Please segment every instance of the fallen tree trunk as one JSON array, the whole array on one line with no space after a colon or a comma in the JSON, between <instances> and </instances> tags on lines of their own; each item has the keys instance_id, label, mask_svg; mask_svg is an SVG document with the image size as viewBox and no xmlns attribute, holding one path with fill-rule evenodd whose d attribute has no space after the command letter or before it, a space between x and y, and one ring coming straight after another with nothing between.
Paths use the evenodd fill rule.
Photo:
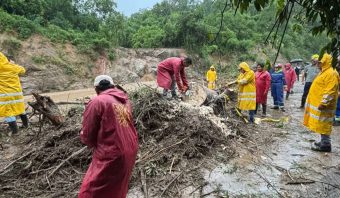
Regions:
<instances>
[{"instance_id":1,"label":"fallen tree trunk","mask_svg":"<svg viewBox=\"0 0 340 198\"><path fill-rule=\"evenodd\" d=\"M36 101L32 102L28 102L28 103L34 110L35 111L41 114L47 118L51 121L53 125L58 126L60 126L63 122L64 124L64 117L61 113L58 107L50 97L46 96L42 96L35 92L32 93Z\"/></svg>"}]
</instances>

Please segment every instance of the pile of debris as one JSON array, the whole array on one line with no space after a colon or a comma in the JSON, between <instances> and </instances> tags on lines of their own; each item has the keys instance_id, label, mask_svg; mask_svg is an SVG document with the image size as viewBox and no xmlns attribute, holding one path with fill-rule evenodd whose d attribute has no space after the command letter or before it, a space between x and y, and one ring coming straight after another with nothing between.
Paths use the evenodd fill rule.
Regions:
<instances>
[{"instance_id":1,"label":"pile of debris","mask_svg":"<svg viewBox=\"0 0 340 198\"><path fill-rule=\"evenodd\" d=\"M134 112L134 117L139 134L139 142L140 146L135 168L131 180L130 189L136 189L144 194L144 197L174 197L199 195L205 182L202 171L202 167L208 167L217 162L225 162L234 157L235 150L229 142L232 137L243 134L247 129L240 118L232 111L233 107L232 103L225 101L223 105L224 113L216 115L215 110L208 106L195 106L179 101L169 101L163 98L153 89L147 87L130 94L130 98L133 102ZM20 152L10 160L0 170L0 194L6 197L75 197L78 192L83 176L91 160L91 151L81 144L79 137L79 132L81 128L81 115L84 108L73 108L68 114L64 124L59 127L48 125L43 126L42 131L39 136L27 137L24 133L39 133L37 127L32 127L21 134L22 153Z\"/></svg>"}]
</instances>

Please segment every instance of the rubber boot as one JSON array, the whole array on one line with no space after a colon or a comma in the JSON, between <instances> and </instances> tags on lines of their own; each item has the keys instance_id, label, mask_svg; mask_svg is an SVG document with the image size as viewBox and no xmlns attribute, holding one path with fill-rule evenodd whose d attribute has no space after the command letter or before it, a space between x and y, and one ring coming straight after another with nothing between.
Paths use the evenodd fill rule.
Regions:
<instances>
[{"instance_id":1,"label":"rubber boot","mask_svg":"<svg viewBox=\"0 0 340 198\"><path fill-rule=\"evenodd\" d=\"M275 105L272 107L271 108L271 109L275 109L275 110L279 109L279 106Z\"/></svg>"},{"instance_id":2,"label":"rubber boot","mask_svg":"<svg viewBox=\"0 0 340 198\"><path fill-rule=\"evenodd\" d=\"M167 89L163 89L163 97L166 97L168 93L168 90Z\"/></svg>"},{"instance_id":3,"label":"rubber boot","mask_svg":"<svg viewBox=\"0 0 340 198\"><path fill-rule=\"evenodd\" d=\"M18 129L16 121L12 122L8 122L9 127L12 133L12 134L16 134L18 131Z\"/></svg>"},{"instance_id":4,"label":"rubber boot","mask_svg":"<svg viewBox=\"0 0 340 198\"><path fill-rule=\"evenodd\" d=\"M259 105L260 104L256 103L255 115L256 115L258 110Z\"/></svg>"},{"instance_id":5,"label":"rubber boot","mask_svg":"<svg viewBox=\"0 0 340 198\"><path fill-rule=\"evenodd\" d=\"M22 125L23 123L24 128L28 128L28 118L26 114L21 114L20 117L21 121L22 119Z\"/></svg>"},{"instance_id":6,"label":"rubber boot","mask_svg":"<svg viewBox=\"0 0 340 198\"><path fill-rule=\"evenodd\" d=\"M283 112L285 112L285 110L284 106L280 106L279 109Z\"/></svg>"},{"instance_id":7,"label":"rubber boot","mask_svg":"<svg viewBox=\"0 0 340 198\"><path fill-rule=\"evenodd\" d=\"M313 146L312 144L311 150L321 152L331 152L332 148L331 150L331 140L330 136L326 135L321 135L321 141L319 142L315 142Z\"/></svg>"},{"instance_id":8,"label":"rubber boot","mask_svg":"<svg viewBox=\"0 0 340 198\"><path fill-rule=\"evenodd\" d=\"M311 150L321 152L330 152L332 151L331 146L331 144L325 145L324 145L321 143L314 143L316 144L312 145Z\"/></svg>"},{"instance_id":9,"label":"rubber boot","mask_svg":"<svg viewBox=\"0 0 340 198\"><path fill-rule=\"evenodd\" d=\"M262 104L262 112L263 110L262 115L265 116L266 116L266 112L267 106L266 104Z\"/></svg>"},{"instance_id":10,"label":"rubber boot","mask_svg":"<svg viewBox=\"0 0 340 198\"><path fill-rule=\"evenodd\" d=\"M301 106L298 108L303 109L304 109L305 104L306 100L306 98L302 98L301 102Z\"/></svg>"}]
</instances>

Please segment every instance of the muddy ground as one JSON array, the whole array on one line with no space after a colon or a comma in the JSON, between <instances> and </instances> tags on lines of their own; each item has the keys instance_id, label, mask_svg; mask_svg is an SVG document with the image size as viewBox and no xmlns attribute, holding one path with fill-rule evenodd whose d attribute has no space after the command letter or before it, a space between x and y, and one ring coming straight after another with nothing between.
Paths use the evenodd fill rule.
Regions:
<instances>
[{"instance_id":1,"label":"muddy ground","mask_svg":"<svg viewBox=\"0 0 340 198\"><path fill-rule=\"evenodd\" d=\"M128 197L312 197L340 197L340 168L339 143L340 139L337 133L339 127L333 129L333 152L328 154L313 152L309 149L311 142L320 138L315 134L311 133L302 126L303 111L298 109L302 92L302 84L296 83L295 92L286 103L286 113L270 110L268 117L276 118L289 117L288 123L282 122L275 123L263 122L258 125L245 124L233 111L233 102L226 104L226 114L215 115L212 109L208 107L201 108L176 101L157 100L158 95L134 95L137 99L135 103L135 118L139 127L140 147L136 166L131 180L129 193ZM0 197L75 197L77 193L84 173L91 158L90 151L79 142L80 118L82 107L72 109L68 115L66 127L57 128L46 124L38 134L39 125L33 124L27 132L23 130L19 136L13 137L4 136L5 126L0 126L2 133L1 143L4 147L0 152ZM269 98L269 104L273 100ZM78 155L70 158L74 154Z\"/></svg>"},{"instance_id":2,"label":"muddy ground","mask_svg":"<svg viewBox=\"0 0 340 198\"><path fill-rule=\"evenodd\" d=\"M247 144L239 144L238 156L226 164L221 164L213 170L206 170L206 179L210 184L205 188L205 192L211 192L217 189L221 191L224 197L335 197L340 197L340 163L339 146L340 140L339 136L340 128L335 126L333 129L332 140L333 152L327 154L310 151L310 147L314 140L319 140L319 136L310 132L302 126L303 114L303 110L298 109L303 90L303 86L298 81L294 89L295 93L285 102L286 112L284 113L274 110L269 111L269 117L277 118L289 116L289 124L271 123L265 123L256 126L258 130L253 132L260 134L255 135L255 139ZM267 140L262 143L256 139L257 138L262 138ZM269 97L269 103L272 104L272 99ZM214 195L207 197L216 197Z\"/></svg>"}]
</instances>

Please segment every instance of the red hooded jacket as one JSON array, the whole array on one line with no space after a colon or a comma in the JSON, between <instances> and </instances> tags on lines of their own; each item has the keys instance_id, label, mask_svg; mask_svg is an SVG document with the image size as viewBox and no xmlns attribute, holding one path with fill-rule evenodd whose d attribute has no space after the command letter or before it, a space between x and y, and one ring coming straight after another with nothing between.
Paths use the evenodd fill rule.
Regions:
<instances>
[{"instance_id":1,"label":"red hooded jacket","mask_svg":"<svg viewBox=\"0 0 340 198\"><path fill-rule=\"evenodd\" d=\"M287 88L287 92L290 92L293 87L294 84L297 79L297 76L295 70L292 68L290 63L288 63L285 65L285 69L283 70L285 77Z\"/></svg>"},{"instance_id":2,"label":"red hooded jacket","mask_svg":"<svg viewBox=\"0 0 340 198\"><path fill-rule=\"evenodd\" d=\"M83 180L79 195L79 198L125 198L128 190L128 184L135 161L138 148L138 143L137 134L132 117L131 108L127 95L123 91L113 88L102 92L90 101L85 110L83 117L83 126L80 137L82 142L93 149L92 161Z\"/></svg>"}]
</instances>

